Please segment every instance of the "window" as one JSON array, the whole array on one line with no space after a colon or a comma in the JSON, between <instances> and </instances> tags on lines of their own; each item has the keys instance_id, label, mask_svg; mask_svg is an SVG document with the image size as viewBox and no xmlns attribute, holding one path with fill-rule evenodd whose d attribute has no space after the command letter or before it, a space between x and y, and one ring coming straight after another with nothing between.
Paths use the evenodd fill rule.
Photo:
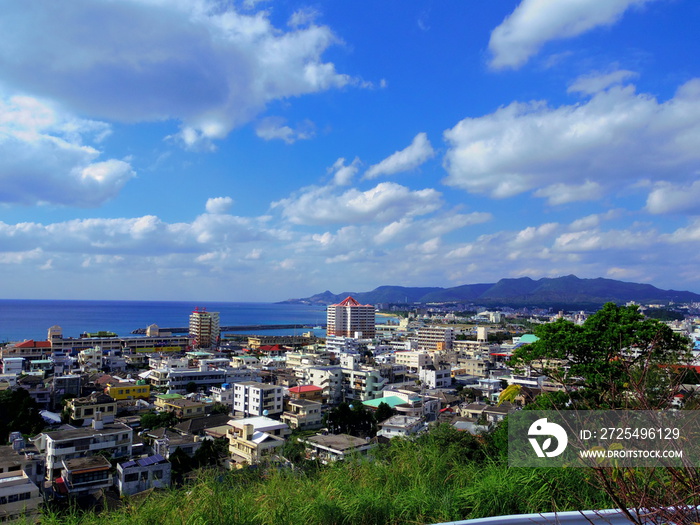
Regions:
<instances>
[{"instance_id":1,"label":"window","mask_svg":"<svg viewBox=\"0 0 700 525\"><path fill-rule=\"evenodd\" d=\"M138 473L129 473L124 475L124 482L126 483L138 481Z\"/></svg>"}]
</instances>

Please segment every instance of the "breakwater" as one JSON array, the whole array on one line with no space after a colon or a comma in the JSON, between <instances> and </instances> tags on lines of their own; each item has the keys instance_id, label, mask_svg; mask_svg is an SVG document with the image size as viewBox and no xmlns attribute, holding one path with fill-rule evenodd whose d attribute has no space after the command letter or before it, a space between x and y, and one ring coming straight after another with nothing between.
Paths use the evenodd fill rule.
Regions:
<instances>
[{"instance_id":1,"label":"breakwater","mask_svg":"<svg viewBox=\"0 0 700 525\"><path fill-rule=\"evenodd\" d=\"M256 331L277 330L300 329L306 330L320 327L321 328L325 329L327 325L322 325L314 326L310 325L288 324L263 324L259 325L248 325L226 326L220 326L220 332L243 332ZM158 329L162 332L169 332L174 334L189 333L189 327L164 327ZM146 328L139 328L132 331L132 334L144 335L146 332Z\"/></svg>"}]
</instances>

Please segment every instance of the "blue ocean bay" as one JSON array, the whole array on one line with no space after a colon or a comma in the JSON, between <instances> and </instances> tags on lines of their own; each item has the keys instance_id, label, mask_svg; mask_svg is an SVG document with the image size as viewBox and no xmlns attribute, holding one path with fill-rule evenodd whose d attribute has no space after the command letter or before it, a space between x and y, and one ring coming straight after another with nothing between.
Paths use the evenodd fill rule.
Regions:
<instances>
[{"instance_id":1,"label":"blue ocean bay","mask_svg":"<svg viewBox=\"0 0 700 525\"><path fill-rule=\"evenodd\" d=\"M49 326L57 325L62 328L64 337L77 337L84 332L111 331L121 336L129 336L133 330L155 324L162 328L188 326L190 313L196 308L205 308L208 312L220 312L220 324L224 326L298 324L300 329L264 331L260 333L275 335L299 333L308 330L301 327L325 324L325 307L288 304L265 303L142 301L90 301L68 300L23 300L5 299L0 301L0 342L30 339L45 340ZM322 331L316 330L317 335L323 335Z\"/></svg>"}]
</instances>

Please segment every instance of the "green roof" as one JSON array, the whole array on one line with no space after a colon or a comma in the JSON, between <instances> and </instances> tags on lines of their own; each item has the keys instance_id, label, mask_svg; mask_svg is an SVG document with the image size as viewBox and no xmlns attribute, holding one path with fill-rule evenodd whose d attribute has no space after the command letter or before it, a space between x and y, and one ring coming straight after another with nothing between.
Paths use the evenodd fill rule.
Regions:
<instances>
[{"instance_id":1,"label":"green roof","mask_svg":"<svg viewBox=\"0 0 700 525\"><path fill-rule=\"evenodd\" d=\"M381 403L385 403L393 409L398 405L406 403L406 401L404 398L397 396L390 396L363 402L363 405L369 407L373 408L377 408Z\"/></svg>"},{"instance_id":2,"label":"green roof","mask_svg":"<svg viewBox=\"0 0 700 525\"><path fill-rule=\"evenodd\" d=\"M520 342L523 343L533 343L539 340L539 338L533 334L525 334L520 337Z\"/></svg>"},{"instance_id":3,"label":"green roof","mask_svg":"<svg viewBox=\"0 0 700 525\"><path fill-rule=\"evenodd\" d=\"M166 400L175 399L179 399L183 398L183 396L179 394L173 393L171 394L160 394L156 395L156 398L164 399Z\"/></svg>"}]
</instances>

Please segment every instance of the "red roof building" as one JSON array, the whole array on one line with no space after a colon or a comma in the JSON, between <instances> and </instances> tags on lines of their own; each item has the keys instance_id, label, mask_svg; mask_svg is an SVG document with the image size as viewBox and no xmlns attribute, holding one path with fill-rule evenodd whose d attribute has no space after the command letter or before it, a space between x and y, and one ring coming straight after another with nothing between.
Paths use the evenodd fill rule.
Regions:
<instances>
[{"instance_id":1,"label":"red roof building","mask_svg":"<svg viewBox=\"0 0 700 525\"><path fill-rule=\"evenodd\" d=\"M322 394L323 390L322 388L314 385L303 385L289 388L289 392L290 398L295 399L303 399L322 402L323 398Z\"/></svg>"},{"instance_id":2,"label":"red roof building","mask_svg":"<svg viewBox=\"0 0 700 525\"><path fill-rule=\"evenodd\" d=\"M349 295L345 300L337 304L327 306L327 336L333 336L370 339L375 338L375 308L371 304L363 305Z\"/></svg>"}]
</instances>

